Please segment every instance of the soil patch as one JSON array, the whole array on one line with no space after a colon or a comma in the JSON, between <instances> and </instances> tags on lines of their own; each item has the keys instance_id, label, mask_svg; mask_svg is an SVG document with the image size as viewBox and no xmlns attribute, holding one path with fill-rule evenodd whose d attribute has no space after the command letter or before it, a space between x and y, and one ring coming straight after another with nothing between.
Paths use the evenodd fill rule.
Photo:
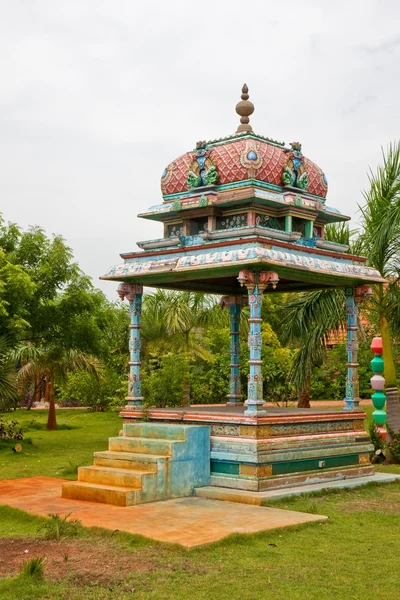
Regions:
<instances>
[{"instance_id":1,"label":"soil patch","mask_svg":"<svg viewBox=\"0 0 400 600\"><path fill-rule=\"evenodd\" d=\"M16 575L27 560L38 557L46 557L45 570L46 578L57 580L67 578L81 585L92 583L105 585L123 580L131 572L143 573L150 572L158 566L157 561L150 556L146 556L146 552L140 552L140 561L135 553L126 551L118 545L107 540L97 539L88 540L76 539L59 542L28 537L30 538L0 538L0 576Z\"/></svg>"}]
</instances>

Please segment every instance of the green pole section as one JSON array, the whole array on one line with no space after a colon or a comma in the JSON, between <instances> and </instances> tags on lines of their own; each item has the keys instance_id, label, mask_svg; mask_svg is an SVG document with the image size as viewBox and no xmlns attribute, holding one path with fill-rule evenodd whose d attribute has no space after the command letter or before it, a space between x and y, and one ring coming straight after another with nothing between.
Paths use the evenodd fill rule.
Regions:
<instances>
[{"instance_id":1,"label":"green pole section","mask_svg":"<svg viewBox=\"0 0 400 600\"><path fill-rule=\"evenodd\" d=\"M313 228L314 222L312 221L306 221L305 228L305 237L309 239L313 237Z\"/></svg>"},{"instance_id":2,"label":"green pole section","mask_svg":"<svg viewBox=\"0 0 400 600\"><path fill-rule=\"evenodd\" d=\"M288 233L292 233L292 216L290 215L286 215L285 218L285 232Z\"/></svg>"}]
</instances>

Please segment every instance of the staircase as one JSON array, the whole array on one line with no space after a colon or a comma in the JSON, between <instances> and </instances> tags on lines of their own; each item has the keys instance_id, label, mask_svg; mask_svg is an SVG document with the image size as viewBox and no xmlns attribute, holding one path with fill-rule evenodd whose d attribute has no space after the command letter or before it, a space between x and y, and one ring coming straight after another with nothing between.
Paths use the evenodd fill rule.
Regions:
<instances>
[{"instance_id":1,"label":"staircase","mask_svg":"<svg viewBox=\"0 0 400 600\"><path fill-rule=\"evenodd\" d=\"M210 485L210 427L162 423L139 422L123 425L123 435L109 439L109 451L94 452L94 465L78 468L78 481L64 482L62 486L62 498L91 501L121 506L128 506L172 498L194 495L194 488Z\"/></svg>"}]
</instances>

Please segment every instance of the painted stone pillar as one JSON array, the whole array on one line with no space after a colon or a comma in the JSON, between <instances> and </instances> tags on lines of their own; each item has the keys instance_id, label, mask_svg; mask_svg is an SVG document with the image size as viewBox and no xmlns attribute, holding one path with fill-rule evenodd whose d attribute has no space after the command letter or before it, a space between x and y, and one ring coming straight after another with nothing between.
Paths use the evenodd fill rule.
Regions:
<instances>
[{"instance_id":1,"label":"painted stone pillar","mask_svg":"<svg viewBox=\"0 0 400 600\"><path fill-rule=\"evenodd\" d=\"M241 310L246 303L245 299L241 296L223 296L221 300L221 306L229 308L230 318L230 325L231 329L230 333L231 337L230 352L231 361L230 368L229 389L227 405L237 405L241 403L242 399L240 376L240 344L239 333Z\"/></svg>"},{"instance_id":2,"label":"painted stone pillar","mask_svg":"<svg viewBox=\"0 0 400 600\"><path fill-rule=\"evenodd\" d=\"M344 400L345 404L344 411L351 411L358 410L360 398L359 397L358 364L358 325L357 321L358 311L355 299L355 291L353 287L345 288L345 299L347 319L347 341L346 345L347 357L346 396Z\"/></svg>"},{"instance_id":3,"label":"painted stone pillar","mask_svg":"<svg viewBox=\"0 0 400 600\"><path fill-rule=\"evenodd\" d=\"M353 411L358 410L360 398L359 398L358 361L358 309L357 304L366 298L372 295L372 290L369 286L363 285L352 287L345 288L345 296L347 320L347 342L346 346L347 356L346 396L344 400L345 404L344 411Z\"/></svg>"},{"instance_id":4,"label":"painted stone pillar","mask_svg":"<svg viewBox=\"0 0 400 600\"><path fill-rule=\"evenodd\" d=\"M130 337L129 341L130 359L129 363L130 371L128 378L128 395L126 399L129 406L138 407L142 404L143 398L141 392L141 378L140 369L141 365L140 358L141 345L140 330L140 320L142 303L143 287L141 284L128 284L122 283L118 288L118 294L122 300L127 299L130 304Z\"/></svg>"},{"instance_id":5,"label":"painted stone pillar","mask_svg":"<svg viewBox=\"0 0 400 600\"><path fill-rule=\"evenodd\" d=\"M238 280L241 286L246 286L248 293L248 299L250 311L249 324L250 322L250 331L248 339L248 344L250 357L249 364L248 387L248 396L246 401L247 409L244 414L251 416L256 416L266 414L263 397L262 365L261 352L262 343L261 326L262 320L261 315L262 295L269 282L275 288L279 279L278 275L274 272L256 272L244 270L239 273Z\"/></svg>"}]
</instances>

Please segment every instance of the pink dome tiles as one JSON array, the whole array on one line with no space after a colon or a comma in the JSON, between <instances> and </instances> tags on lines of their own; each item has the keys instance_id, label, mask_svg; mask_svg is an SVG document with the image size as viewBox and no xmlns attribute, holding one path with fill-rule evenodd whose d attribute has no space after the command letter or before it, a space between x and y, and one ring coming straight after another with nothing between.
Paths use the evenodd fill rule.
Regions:
<instances>
[{"instance_id":1,"label":"pink dome tiles","mask_svg":"<svg viewBox=\"0 0 400 600\"><path fill-rule=\"evenodd\" d=\"M221 185L253 179L278 186L283 186L282 177L289 153L281 146L274 145L255 136L250 138L228 140L224 143L217 145L208 144L209 155L216 168L218 175L217 185ZM170 163L163 173L161 180L162 195L179 194L189 190L187 179L190 167L197 155L195 150L185 154ZM328 188L326 178L323 171L308 158L304 157L304 165L306 169L308 180L307 188L298 191L326 198Z\"/></svg>"}]
</instances>

